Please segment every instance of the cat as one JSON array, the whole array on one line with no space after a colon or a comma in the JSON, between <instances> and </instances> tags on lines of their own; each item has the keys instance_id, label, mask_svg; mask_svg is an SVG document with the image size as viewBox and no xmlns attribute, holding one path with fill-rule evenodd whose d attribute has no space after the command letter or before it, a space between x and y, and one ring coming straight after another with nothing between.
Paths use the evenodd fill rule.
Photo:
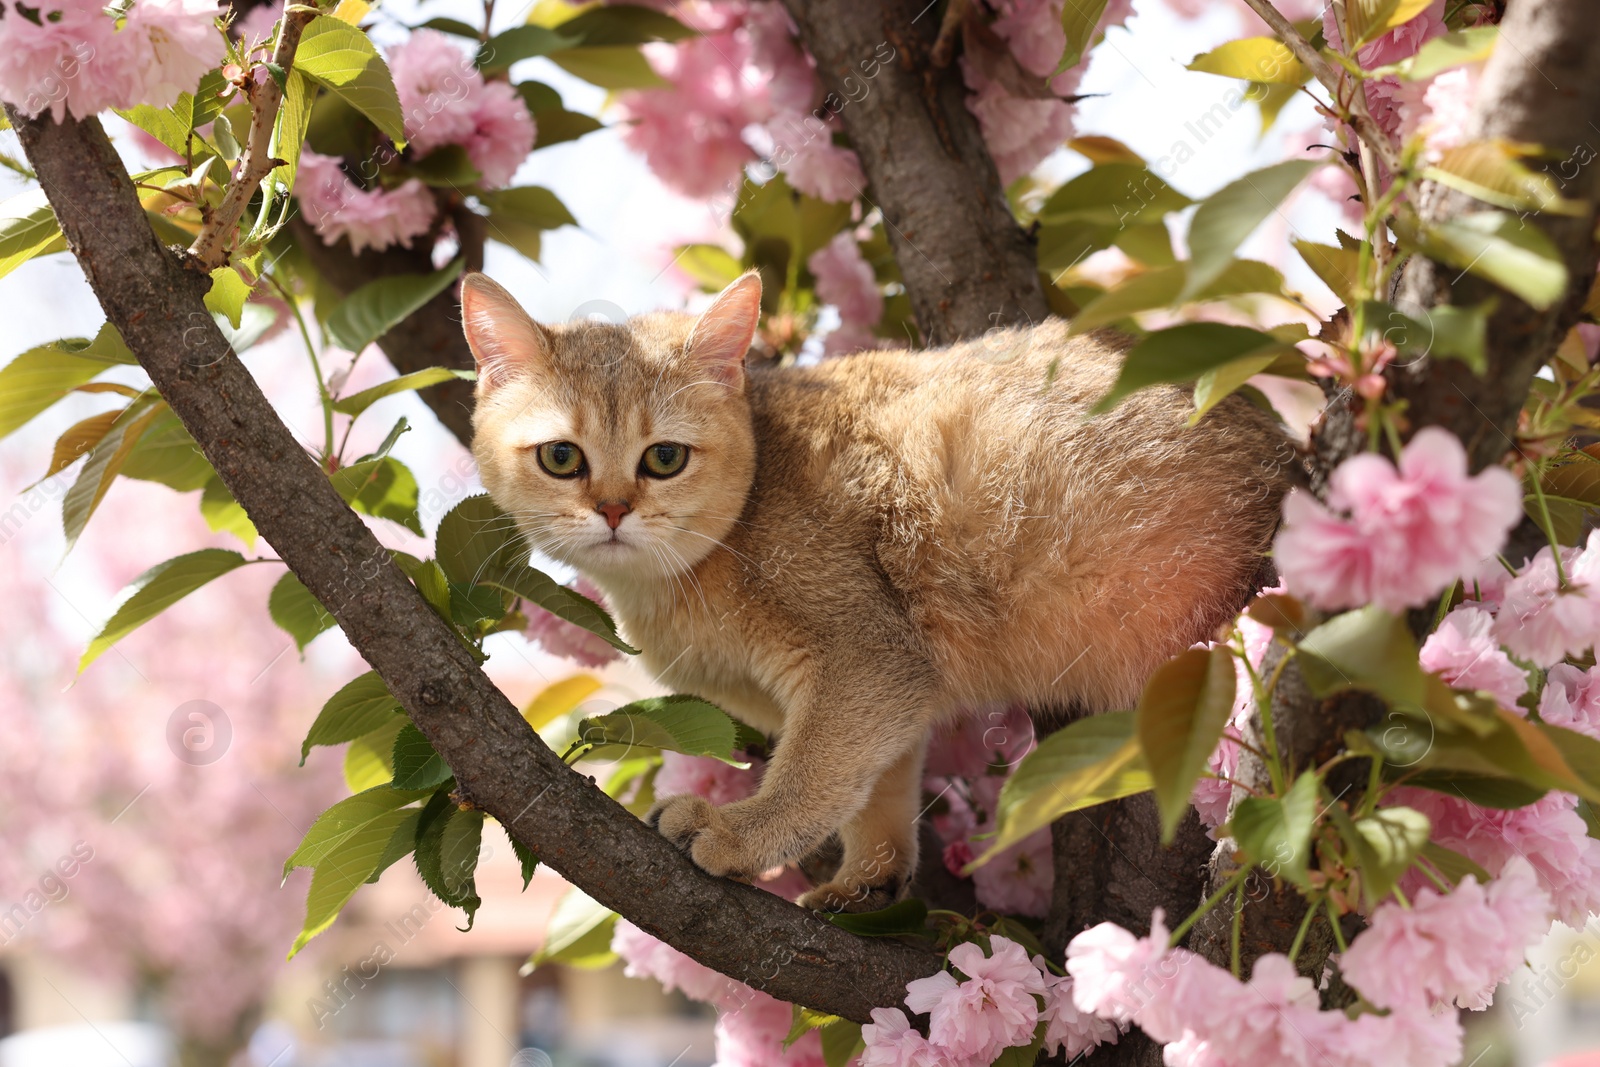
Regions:
<instances>
[{"instance_id":1,"label":"cat","mask_svg":"<svg viewBox=\"0 0 1600 1067\"><path fill-rule=\"evenodd\" d=\"M843 852L837 873L798 902L831 910L875 910L899 898L916 866L923 754L931 730L980 705L1011 702L1092 712L1133 706L1153 669L1194 642L1213 638L1251 594L1291 479L1295 450L1272 416L1235 395L1190 428L1191 391L1170 385L1144 389L1097 418L1086 412L1115 382L1127 342L1108 332L1072 338L1058 319L931 351L870 351L808 367L745 367L760 315L761 279L752 272L731 283L700 316L653 312L621 324L538 325L503 287L476 273L462 282L463 326L478 366L474 451L484 486L538 552L571 565L602 588L623 633L663 685L710 700L779 741L756 796L717 808L696 795L665 798L648 818L706 872L747 880L809 854L836 833Z\"/></svg>"}]
</instances>

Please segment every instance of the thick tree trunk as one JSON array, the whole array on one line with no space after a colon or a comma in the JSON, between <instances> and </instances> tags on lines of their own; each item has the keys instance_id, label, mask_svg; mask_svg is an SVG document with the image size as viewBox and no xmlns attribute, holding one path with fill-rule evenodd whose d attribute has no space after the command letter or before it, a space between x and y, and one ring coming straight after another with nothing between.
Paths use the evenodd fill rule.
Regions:
<instances>
[{"instance_id":1,"label":"thick tree trunk","mask_svg":"<svg viewBox=\"0 0 1600 1067\"><path fill-rule=\"evenodd\" d=\"M1042 320L1049 312L1038 278L1033 245L1013 221L993 163L965 102L966 93L955 65L933 70L927 59L939 27L938 8L925 0L887 0L877 4L854 0L784 0L829 92L824 107L838 112L868 177L867 203L880 209L918 324L928 345L947 344L995 328Z\"/></svg>"}]
</instances>

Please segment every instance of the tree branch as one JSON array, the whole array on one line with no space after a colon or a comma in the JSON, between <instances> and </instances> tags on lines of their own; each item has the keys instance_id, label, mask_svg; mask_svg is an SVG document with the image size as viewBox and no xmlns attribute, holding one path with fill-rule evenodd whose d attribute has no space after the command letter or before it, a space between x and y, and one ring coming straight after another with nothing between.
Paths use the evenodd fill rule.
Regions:
<instances>
[{"instance_id":1,"label":"tree branch","mask_svg":"<svg viewBox=\"0 0 1600 1067\"><path fill-rule=\"evenodd\" d=\"M995 167L965 102L967 95L958 70L935 70L927 61L940 23L925 0L862 3L857 0L784 0L827 88L868 176L871 193L861 192L868 205L879 207L920 329L929 345L947 344L994 327L1040 321L1050 313L1038 278L1034 248L1011 216Z\"/></svg>"},{"instance_id":2,"label":"tree branch","mask_svg":"<svg viewBox=\"0 0 1600 1067\"><path fill-rule=\"evenodd\" d=\"M250 101L251 123L242 157L218 207L206 218L199 234L189 249L190 263L204 274L226 265L239 221L260 184L281 162L271 157L271 139L284 92L275 78L269 76L259 83L252 77L245 81L243 90ZM290 10L283 16L272 62L282 71L290 70L304 29L316 15L315 10Z\"/></svg>"},{"instance_id":3,"label":"tree branch","mask_svg":"<svg viewBox=\"0 0 1600 1067\"><path fill-rule=\"evenodd\" d=\"M775 996L859 1021L868 1021L870 1008L900 1002L906 982L938 970L939 957L893 941L861 939L760 889L709 876L552 753L475 663L455 633L427 604L282 423L202 305L207 278L184 268L153 234L124 166L96 120L32 121L9 115L73 251L108 317L264 537L337 620L345 633L456 774L461 792L577 887L701 962Z\"/></svg>"}]
</instances>

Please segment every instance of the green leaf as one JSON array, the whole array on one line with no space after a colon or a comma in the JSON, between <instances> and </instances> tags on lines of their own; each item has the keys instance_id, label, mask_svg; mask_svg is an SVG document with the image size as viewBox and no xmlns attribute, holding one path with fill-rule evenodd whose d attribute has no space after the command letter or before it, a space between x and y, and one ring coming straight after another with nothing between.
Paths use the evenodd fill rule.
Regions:
<instances>
[{"instance_id":1,"label":"green leaf","mask_svg":"<svg viewBox=\"0 0 1600 1067\"><path fill-rule=\"evenodd\" d=\"M743 264L731 254L718 245L701 243L682 246L674 260L674 264L703 287L713 291L720 291L738 277L743 271Z\"/></svg>"},{"instance_id":2,"label":"green leaf","mask_svg":"<svg viewBox=\"0 0 1600 1067\"><path fill-rule=\"evenodd\" d=\"M1281 876L1301 888L1308 887L1307 866L1311 850L1311 836L1319 810L1319 780L1317 774L1306 772L1300 775L1283 797L1246 797L1240 800L1226 829L1246 861L1261 867L1274 878Z\"/></svg>"},{"instance_id":3,"label":"green leaf","mask_svg":"<svg viewBox=\"0 0 1600 1067\"><path fill-rule=\"evenodd\" d=\"M607 640L613 647L632 655L639 651L620 639L612 618L596 603L527 565L529 551L510 518L482 493L464 500L442 518L435 539L436 561L451 581L463 585L486 584L515 594Z\"/></svg>"},{"instance_id":4,"label":"green leaf","mask_svg":"<svg viewBox=\"0 0 1600 1067\"><path fill-rule=\"evenodd\" d=\"M1354 304L1359 274L1359 253L1337 247L1314 243L1297 238L1290 241L1306 264L1345 305Z\"/></svg>"},{"instance_id":5,"label":"green leaf","mask_svg":"<svg viewBox=\"0 0 1600 1067\"><path fill-rule=\"evenodd\" d=\"M62 509L63 527L69 550L76 542L140 437L161 412L160 405L136 401L123 414L106 435L91 451L77 478L64 497Z\"/></svg>"},{"instance_id":6,"label":"green leaf","mask_svg":"<svg viewBox=\"0 0 1600 1067\"><path fill-rule=\"evenodd\" d=\"M1564 198L1550 175L1531 170L1518 159L1519 147L1501 138L1465 144L1446 149L1436 162L1424 168L1424 177L1466 193L1484 202L1518 211L1535 211L1558 215L1577 216L1585 210L1583 202Z\"/></svg>"},{"instance_id":7,"label":"green leaf","mask_svg":"<svg viewBox=\"0 0 1600 1067\"><path fill-rule=\"evenodd\" d=\"M393 755L393 786L398 789L433 789L453 777L451 770L422 733L408 721L400 730L394 742Z\"/></svg>"},{"instance_id":8,"label":"green leaf","mask_svg":"<svg viewBox=\"0 0 1600 1067\"><path fill-rule=\"evenodd\" d=\"M577 45L580 39L565 32L565 28L560 32L535 25L525 24L499 33L481 46L475 60L476 65L486 74L504 70L524 59L541 56Z\"/></svg>"},{"instance_id":9,"label":"green leaf","mask_svg":"<svg viewBox=\"0 0 1600 1067\"><path fill-rule=\"evenodd\" d=\"M1014 1046L1003 1049L990 1067L1032 1067L1038 1061L1039 1051L1042 1047L1045 1032L1049 1024L1046 1020L1041 1020L1037 1025L1033 1038L1029 1044L1022 1046Z\"/></svg>"},{"instance_id":10,"label":"green leaf","mask_svg":"<svg viewBox=\"0 0 1600 1067\"><path fill-rule=\"evenodd\" d=\"M823 1059L826 1067L846 1067L864 1048L861 1024L842 1019L836 1022L828 1024L821 1029L821 1040Z\"/></svg>"},{"instance_id":11,"label":"green leaf","mask_svg":"<svg viewBox=\"0 0 1600 1067\"><path fill-rule=\"evenodd\" d=\"M1214 407L1243 386L1250 378L1267 371L1280 361L1282 356L1274 354L1248 356L1207 371L1196 380L1194 392L1195 413L1189 418L1189 425L1196 425Z\"/></svg>"},{"instance_id":12,"label":"green leaf","mask_svg":"<svg viewBox=\"0 0 1600 1067\"><path fill-rule=\"evenodd\" d=\"M455 19L444 17L435 17L427 20L416 27L416 29L434 29L446 33L469 38L475 41L479 39L479 29L465 22Z\"/></svg>"},{"instance_id":13,"label":"green leaf","mask_svg":"<svg viewBox=\"0 0 1600 1067\"><path fill-rule=\"evenodd\" d=\"M610 951L610 942L617 915L574 887L559 902L546 927L546 938L543 945L530 961L535 967L551 963L559 963L587 968L592 967L597 957L605 958L600 966L608 965L615 957Z\"/></svg>"},{"instance_id":14,"label":"green leaf","mask_svg":"<svg viewBox=\"0 0 1600 1067\"><path fill-rule=\"evenodd\" d=\"M736 766L747 765L733 756L737 730L734 720L725 712L713 704L685 694L643 698L605 715L581 719L578 724L578 740L589 748L585 755L613 759L621 758L636 748L654 749L715 758Z\"/></svg>"},{"instance_id":15,"label":"green leaf","mask_svg":"<svg viewBox=\"0 0 1600 1067\"><path fill-rule=\"evenodd\" d=\"M290 958L332 923L349 899L381 867L397 831L414 813L401 810L417 796L381 787L341 800L319 816L285 866L285 874L294 867L307 866L314 868L304 924L290 951Z\"/></svg>"},{"instance_id":16,"label":"green leaf","mask_svg":"<svg viewBox=\"0 0 1600 1067\"><path fill-rule=\"evenodd\" d=\"M402 708L375 671L369 671L343 686L324 705L302 744L302 765L312 747L337 744L358 739L390 724L397 716L403 718Z\"/></svg>"},{"instance_id":17,"label":"green leaf","mask_svg":"<svg viewBox=\"0 0 1600 1067\"><path fill-rule=\"evenodd\" d=\"M1384 338L1411 361L1429 357L1461 359L1476 373L1483 374L1487 368L1487 324L1497 305L1495 297L1469 307L1442 306L1419 309L1420 320L1402 313L1388 304L1374 301L1365 302L1365 317L1370 330L1380 330Z\"/></svg>"},{"instance_id":18,"label":"green leaf","mask_svg":"<svg viewBox=\"0 0 1600 1067\"><path fill-rule=\"evenodd\" d=\"M126 409L111 409L79 421L65 431L55 442L50 463L40 481L50 478L70 466L99 443L124 414Z\"/></svg>"},{"instance_id":19,"label":"green leaf","mask_svg":"<svg viewBox=\"0 0 1600 1067\"><path fill-rule=\"evenodd\" d=\"M59 342L25 351L0 370L0 438L9 435L76 389L113 365L112 361L81 353L73 353L59 346L70 342Z\"/></svg>"},{"instance_id":20,"label":"green leaf","mask_svg":"<svg viewBox=\"0 0 1600 1067\"><path fill-rule=\"evenodd\" d=\"M576 225L576 220L556 195L548 189L536 186L521 186L485 193L480 199L489 210L492 219L498 222L515 222L542 230L550 230L566 225Z\"/></svg>"},{"instance_id":21,"label":"green leaf","mask_svg":"<svg viewBox=\"0 0 1600 1067\"><path fill-rule=\"evenodd\" d=\"M442 270L426 274L407 274L387 276L362 285L331 310L327 322L328 337L334 343L354 353L359 352L399 325L452 284L459 275L464 261L458 259Z\"/></svg>"},{"instance_id":22,"label":"green leaf","mask_svg":"<svg viewBox=\"0 0 1600 1067\"><path fill-rule=\"evenodd\" d=\"M1253 37L1228 42L1195 58L1186 69L1259 83L1298 86L1309 78L1310 72L1294 55L1290 49L1275 37Z\"/></svg>"},{"instance_id":23,"label":"green leaf","mask_svg":"<svg viewBox=\"0 0 1600 1067\"><path fill-rule=\"evenodd\" d=\"M1298 659L1305 682L1315 696L1325 697L1354 688L1371 692L1400 709L1421 709L1425 696L1424 675L1419 662L1417 648L1405 620L1372 605L1339 615L1313 629L1300 641Z\"/></svg>"},{"instance_id":24,"label":"green leaf","mask_svg":"<svg viewBox=\"0 0 1600 1067\"><path fill-rule=\"evenodd\" d=\"M1415 81L1427 80L1446 70L1486 59L1494 50L1498 37L1499 26L1488 25L1451 32L1427 42L1412 56L1397 65L1397 73L1404 79Z\"/></svg>"},{"instance_id":25,"label":"green leaf","mask_svg":"<svg viewBox=\"0 0 1600 1067\"><path fill-rule=\"evenodd\" d=\"M185 554L158 564L138 576L126 589L131 594L124 600L89 644L79 661L79 674L105 651L133 631L159 614L174 603L216 578L244 564L245 558L235 551L211 548Z\"/></svg>"},{"instance_id":26,"label":"green leaf","mask_svg":"<svg viewBox=\"0 0 1600 1067\"><path fill-rule=\"evenodd\" d=\"M401 809L405 817L395 829L385 850L373 870L366 879L366 884L374 884L389 867L414 851L418 826L422 812L417 808Z\"/></svg>"},{"instance_id":27,"label":"green leaf","mask_svg":"<svg viewBox=\"0 0 1600 1067\"><path fill-rule=\"evenodd\" d=\"M477 811L463 811L445 790L436 791L424 809L419 824L414 862L419 873L430 890L446 904L464 909L469 930L481 903L475 884L475 872L481 847L481 837L484 815Z\"/></svg>"},{"instance_id":28,"label":"green leaf","mask_svg":"<svg viewBox=\"0 0 1600 1067\"><path fill-rule=\"evenodd\" d=\"M922 934L926 932L928 909L925 901L912 897L876 911L852 913L824 913L823 917L840 928L860 936L877 936L884 937Z\"/></svg>"},{"instance_id":29,"label":"green leaf","mask_svg":"<svg viewBox=\"0 0 1600 1067\"><path fill-rule=\"evenodd\" d=\"M1183 815L1189 810L1191 794L1218 743L1232 711L1236 680L1232 654L1223 646L1208 650L1190 649L1164 664L1149 678L1134 714L1136 733L1161 814L1163 839L1170 842Z\"/></svg>"},{"instance_id":30,"label":"green leaf","mask_svg":"<svg viewBox=\"0 0 1600 1067\"><path fill-rule=\"evenodd\" d=\"M395 713L382 726L350 742L346 750L342 767L347 787L355 792L391 783L393 775L393 742L398 733L409 721L403 714Z\"/></svg>"},{"instance_id":31,"label":"green leaf","mask_svg":"<svg viewBox=\"0 0 1600 1067\"><path fill-rule=\"evenodd\" d=\"M559 92L550 86L537 81L529 80L518 83L515 87L531 114L536 116L543 111L563 108L563 101Z\"/></svg>"},{"instance_id":32,"label":"green leaf","mask_svg":"<svg viewBox=\"0 0 1600 1067\"><path fill-rule=\"evenodd\" d=\"M1404 24L1417 16L1431 5L1432 0L1349 0L1346 4L1346 16L1350 38L1355 49L1369 42L1393 28Z\"/></svg>"},{"instance_id":33,"label":"green leaf","mask_svg":"<svg viewBox=\"0 0 1600 1067\"><path fill-rule=\"evenodd\" d=\"M1042 739L1034 751L1024 758L1002 788L999 804L998 832L987 851L971 866L976 866L1067 813L1151 789L1153 784L1136 740L1133 712L1116 711L1086 717Z\"/></svg>"},{"instance_id":34,"label":"green leaf","mask_svg":"<svg viewBox=\"0 0 1600 1067\"><path fill-rule=\"evenodd\" d=\"M1422 859L1453 885L1458 883L1467 875L1473 875L1480 885L1488 883L1490 877L1487 871L1465 855L1432 842L1423 844L1419 854Z\"/></svg>"},{"instance_id":35,"label":"green leaf","mask_svg":"<svg viewBox=\"0 0 1600 1067\"><path fill-rule=\"evenodd\" d=\"M1053 193L1040 210L1038 218L1044 224L1077 221L1119 227L1136 223L1159 221L1164 214L1181 210L1194 202L1142 165L1122 161L1097 165L1068 182Z\"/></svg>"},{"instance_id":36,"label":"green leaf","mask_svg":"<svg viewBox=\"0 0 1600 1067\"><path fill-rule=\"evenodd\" d=\"M653 41L679 41L699 34L665 13L644 6L621 4L590 7L572 18L562 21L558 26L560 34L581 43L584 47L641 44Z\"/></svg>"},{"instance_id":37,"label":"green leaf","mask_svg":"<svg viewBox=\"0 0 1600 1067\"><path fill-rule=\"evenodd\" d=\"M533 111L537 134L535 150L575 140L589 133L605 128L601 121L592 116L558 107Z\"/></svg>"},{"instance_id":38,"label":"green leaf","mask_svg":"<svg viewBox=\"0 0 1600 1067\"><path fill-rule=\"evenodd\" d=\"M1428 843L1432 823L1425 814L1408 807L1395 806L1377 809L1372 815L1354 821L1354 829L1364 840L1366 847L1361 873L1372 900L1380 900L1389 894L1395 884L1413 864L1421 851Z\"/></svg>"},{"instance_id":39,"label":"green leaf","mask_svg":"<svg viewBox=\"0 0 1600 1067\"><path fill-rule=\"evenodd\" d=\"M1070 0L1062 6L1061 23L1065 39L1065 48L1054 73L1058 74L1077 65L1091 45L1094 33L1107 5L1107 0Z\"/></svg>"},{"instance_id":40,"label":"green leaf","mask_svg":"<svg viewBox=\"0 0 1600 1067\"><path fill-rule=\"evenodd\" d=\"M341 97L364 114L400 148L405 142L402 111L389 70L366 34L358 28L331 16L319 15L305 27L295 59L294 69Z\"/></svg>"},{"instance_id":41,"label":"green leaf","mask_svg":"<svg viewBox=\"0 0 1600 1067\"><path fill-rule=\"evenodd\" d=\"M212 285L204 297L205 306L214 312L224 314L235 328L239 328L243 305L252 290L233 267L223 266L211 272Z\"/></svg>"},{"instance_id":42,"label":"green leaf","mask_svg":"<svg viewBox=\"0 0 1600 1067\"><path fill-rule=\"evenodd\" d=\"M599 87L608 90L662 88L670 85L649 64L636 46L603 46L562 49L548 53L547 58L572 75Z\"/></svg>"},{"instance_id":43,"label":"green leaf","mask_svg":"<svg viewBox=\"0 0 1600 1067\"><path fill-rule=\"evenodd\" d=\"M1397 219L1397 232L1422 253L1445 264L1478 275L1511 292L1538 310L1547 310L1564 296L1568 282L1568 271L1552 241L1533 224L1496 210L1463 215L1415 228Z\"/></svg>"},{"instance_id":44,"label":"green leaf","mask_svg":"<svg viewBox=\"0 0 1600 1067\"><path fill-rule=\"evenodd\" d=\"M1177 305L1188 275L1187 264L1176 264L1133 275L1084 307L1072 320L1070 333L1079 334L1120 322L1137 313ZM1274 267L1252 260L1235 260L1203 291L1196 295L1196 300L1214 300L1252 292L1281 293L1285 279Z\"/></svg>"},{"instance_id":45,"label":"green leaf","mask_svg":"<svg viewBox=\"0 0 1600 1067\"><path fill-rule=\"evenodd\" d=\"M312 114L312 98L314 93L305 76L297 69L288 72L282 101L274 127L269 150L272 158L283 160L285 164L274 169L271 178L287 189L293 189L296 180L301 149L306 140Z\"/></svg>"},{"instance_id":46,"label":"green leaf","mask_svg":"<svg viewBox=\"0 0 1600 1067\"><path fill-rule=\"evenodd\" d=\"M838 1016L816 1011L796 1004L792 1005L792 1025L783 1042L783 1048L787 1049L807 1033L839 1020Z\"/></svg>"},{"instance_id":47,"label":"green leaf","mask_svg":"<svg viewBox=\"0 0 1600 1067\"><path fill-rule=\"evenodd\" d=\"M513 852L519 863L523 884L523 891L528 888L539 864L539 857L530 847L514 837L510 836L508 831L508 836Z\"/></svg>"},{"instance_id":48,"label":"green leaf","mask_svg":"<svg viewBox=\"0 0 1600 1067\"><path fill-rule=\"evenodd\" d=\"M180 492L190 492L203 488L216 473L176 414L163 402L153 406L156 415L129 450L120 469L122 476L157 482Z\"/></svg>"},{"instance_id":49,"label":"green leaf","mask_svg":"<svg viewBox=\"0 0 1600 1067\"><path fill-rule=\"evenodd\" d=\"M354 509L369 515L398 523L420 536L424 534L418 510L419 490L414 476L406 466L392 456L352 464L330 474L330 480L343 499Z\"/></svg>"},{"instance_id":50,"label":"green leaf","mask_svg":"<svg viewBox=\"0 0 1600 1067\"><path fill-rule=\"evenodd\" d=\"M1111 409L1132 393L1154 384L1192 381L1209 370L1229 364L1247 356L1276 355L1293 349L1269 335L1245 327L1209 322L1200 322L1181 325L1152 333L1136 344L1126 357L1115 386L1091 408L1091 414L1099 414Z\"/></svg>"},{"instance_id":51,"label":"green leaf","mask_svg":"<svg viewBox=\"0 0 1600 1067\"><path fill-rule=\"evenodd\" d=\"M476 185L481 179L481 175L462 146L451 144L437 148L424 157L411 163L408 168L411 173L430 186L445 188L456 188Z\"/></svg>"},{"instance_id":52,"label":"green leaf","mask_svg":"<svg viewBox=\"0 0 1600 1067\"><path fill-rule=\"evenodd\" d=\"M318 635L338 625L335 619L292 572L284 574L274 586L269 596L268 608L272 620L293 638L298 651L302 651Z\"/></svg>"},{"instance_id":53,"label":"green leaf","mask_svg":"<svg viewBox=\"0 0 1600 1067\"><path fill-rule=\"evenodd\" d=\"M29 189L0 204L0 278L4 276L23 263L41 254L65 249L58 224L43 189Z\"/></svg>"},{"instance_id":54,"label":"green leaf","mask_svg":"<svg viewBox=\"0 0 1600 1067\"><path fill-rule=\"evenodd\" d=\"M459 370L443 367L430 367L389 380L338 400L334 404L334 409L341 413L354 416L363 413L373 402L403 392L423 389L438 383L455 379L475 380L476 372Z\"/></svg>"},{"instance_id":55,"label":"green leaf","mask_svg":"<svg viewBox=\"0 0 1600 1067\"><path fill-rule=\"evenodd\" d=\"M1259 225L1278 210L1280 204L1321 162L1297 160L1269 166L1238 179L1202 202L1191 222L1188 239L1191 252L1190 272L1181 299L1191 299L1213 281L1233 259L1235 252Z\"/></svg>"},{"instance_id":56,"label":"green leaf","mask_svg":"<svg viewBox=\"0 0 1600 1067\"><path fill-rule=\"evenodd\" d=\"M213 531L231 533L237 537L249 548L253 548L258 535L253 524L244 510L235 500L219 476L214 473L202 489L199 505L199 512Z\"/></svg>"},{"instance_id":57,"label":"green leaf","mask_svg":"<svg viewBox=\"0 0 1600 1067\"><path fill-rule=\"evenodd\" d=\"M172 107L158 108L143 104L130 108L116 108L116 114L152 136L173 152L183 157L186 153L188 136L192 128L193 94L181 92Z\"/></svg>"}]
</instances>

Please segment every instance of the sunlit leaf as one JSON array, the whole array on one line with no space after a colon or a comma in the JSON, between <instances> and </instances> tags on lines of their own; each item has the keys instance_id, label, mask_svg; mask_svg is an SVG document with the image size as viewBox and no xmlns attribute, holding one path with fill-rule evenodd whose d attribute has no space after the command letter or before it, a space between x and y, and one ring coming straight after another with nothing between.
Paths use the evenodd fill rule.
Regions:
<instances>
[{"instance_id":1,"label":"sunlit leaf","mask_svg":"<svg viewBox=\"0 0 1600 1067\"><path fill-rule=\"evenodd\" d=\"M1170 841L1184 814L1189 810L1192 791L1218 743L1232 711L1236 682L1232 655L1224 646L1207 650L1189 649L1158 668L1146 685L1135 712L1135 730L1161 814L1163 839Z\"/></svg>"},{"instance_id":2,"label":"sunlit leaf","mask_svg":"<svg viewBox=\"0 0 1600 1067\"><path fill-rule=\"evenodd\" d=\"M1247 861L1261 867L1272 877L1282 877L1300 887L1308 886L1307 866L1311 850L1311 836L1320 807L1318 776L1310 771L1300 775L1283 797L1245 797L1239 801L1225 829Z\"/></svg>"},{"instance_id":3,"label":"sunlit leaf","mask_svg":"<svg viewBox=\"0 0 1600 1067\"><path fill-rule=\"evenodd\" d=\"M1532 170L1520 161L1518 147L1504 140L1496 139L1459 145L1444 150L1438 160L1423 169L1425 177L1463 192L1479 200L1501 207L1560 215L1578 216L1586 209L1583 202L1564 198L1555 182L1549 175Z\"/></svg>"},{"instance_id":4,"label":"sunlit leaf","mask_svg":"<svg viewBox=\"0 0 1600 1067\"><path fill-rule=\"evenodd\" d=\"M327 322L328 337L332 342L352 352L359 352L399 325L453 283L460 274L464 261L458 259L442 270L426 274L391 275L366 283L349 295L330 312Z\"/></svg>"},{"instance_id":5,"label":"sunlit leaf","mask_svg":"<svg viewBox=\"0 0 1600 1067\"><path fill-rule=\"evenodd\" d=\"M336 18L324 15L315 17L304 29L295 59L294 69L342 97L365 115L400 148L406 140L400 104L389 70L368 36L361 30Z\"/></svg>"},{"instance_id":6,"label":"sunlit leaf","mask_svg":"<svg viewBox=\"0 0 1600 1067\"><path fill-rule=\"evenodd\" d=\"M586 756L618 760L637 749L672 751L688 755L712 757L737 766L746 766L732 754L737 735L735 722L727 713L713 704L689 695L676 694L667 696L643 698L605 715L581 719L578 725L578 739L587 749Z\"/></svg>"},{"instance_id":7,"label":"sunlit leaf","mask_svg":"<svg viewBox=\"0 0 1600 1067\"><path fill-rule=\"evenodd\" d=\"M341 687L324 705L310 729L302 745L302 764L312 747L338 744L360 738L390 724L397 716L403 718L400 704L390 693L382 679L372 670Z\"/></svg>"},{"instance_id":8,"label":"sunlit leaf","mask_svg":"<svg viewBox=\"0 0 1600 1067\"><path fill-rule=\"evenodd\" d=\"M1192 220L1189 231L1190 271L1181 299L1191 299L1213 281L1231 262L1236 251L1259 225L1278 211L1280 205L1298 185L1320 165L1320 161L1294 160L1257 170L1231 183L1201 203Z\"/></svg>"},{"instance_id":9,"label":"sunlit leaf","mask_svg":"<svg viewBox=\"0 0 1600 1067\"><path fill-rule=\"evenodd\" d=\"M378 384L336 401L334 407L336 411L353 416L361 414L373 403L383 398L403 392L423 389L449 380L475 380L475 372L442 367L431 367L400 376Z\"/></svg>"},{"instance_id":10,"label":"sunlit leaf","mask_svg":"<svg viewBox=\"0 0 1600 1067\"><path fill-rule=\"evenodd\" d=\"M145 571L127 586L128 595L88 645L78 664L79 674L106 650L175 603L216 578L246 563L243 556L231 550L210 548L196 551L167 560Z\"/></svg>"},{"instance_id":11,"label":"sunlit leaf","mask_svg":"<svg viewBox=\"0 0 1600 1067\"><path fill-rule=\"evenodd\" d=\"M1197 57L1188 65L1188 69L1257 83L1299 85L1308 80L1309 72L1288 47L1274 37L1253 37L1229 42Z\"/></svg>"},{"instance_id":12,"label":"sunlit leaf","mask_svg":"<svg viewBox=\"0 0 1600 1067\"><path fill-rule=\"evenodd\" d=\"M1111 390L1095 404L1091 413L1098 414L1107 411L1138 390L1156 384L1192 381L1209 370L1232 363L1247 356L1276 355L1291 347L1271 336L1246 327L1210 322L1199 322L1181 325L1152 333L1135 345L1126 356L1118 378Z\"/></svg>"}]
</instances>

